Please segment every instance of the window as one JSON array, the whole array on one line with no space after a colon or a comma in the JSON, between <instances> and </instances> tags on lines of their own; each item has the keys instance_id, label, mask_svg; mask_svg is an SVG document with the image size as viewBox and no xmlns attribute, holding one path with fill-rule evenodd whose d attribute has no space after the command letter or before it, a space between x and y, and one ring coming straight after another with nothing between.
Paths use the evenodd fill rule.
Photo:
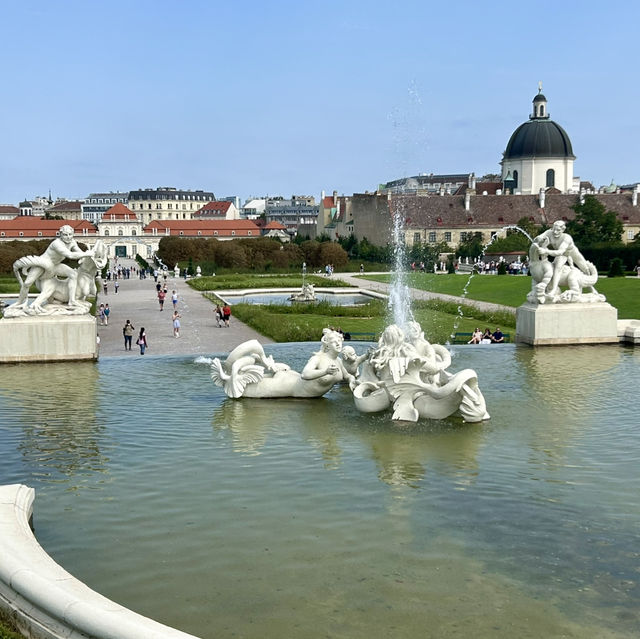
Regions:
<instances>
[{"instance_id":1,"label":"window","mask_svg":"<svg viewBox=\"0 0 640 639\"><path fill-rule=\"evenodd\" d=\"M168 209L170 209L171 211L172 207L172 203L169 203L168 205Z\"/></svg>"},{"instance_id":2,"label":"window","mask_svg":"<svg viewBox=\"0 0 640 639\"><path fill-rule=\"evenodd\" d=\"M218 231L217 230L213 232L213 235L216 236L218 235Z\"/></svg>"},{"instance_id":3,"label":"window","mask_svg":"<svg viewBox=\"0 0 640 639\"><path fill-rule=\"evenodd\" d=\"M233 236L235 236L235 232L233 229L231 232L232 237Z\"/></svg>"},{"instance_id":4,"label":"window","mask_svg":"<svg viewBox=\"0 0 640 639\"><path fill-rule=\"evenodd\" d=\"M519 171L515 170L513 172L513 179L514 185L513 183L514 188L517 188L518 186L518 176L519 178L518 172Z\"/></svg>"},{"instance_id":5,"label":"window","mask_svg":"<svg viewBox=\"0 0 640 639\"><path fill-rule=\"evenodd\" d=\"M467 232L460 232L460 241L463 242L467 239Z\"/></svg>"},{"instance_id":6,"label":"window","mask_svg":"<svg viewBox=\"0 0 640 639\"><path fill-rule=\"evenodd\" d=\"M434 243L436 242L436 232L429 232L429 242Z\"/></svg>"},{"instance_id":7,"label":"window","mask_svg":"<svg viewBox=\"0 0 640 639\"><path fill-rule=\"evenodd\" d=\"M632 230L628 230L627 233L627 237L629 240L633 240L635 236L635 232Z\"/></svg>"},{"instance_id":8,"label":"window","mask_svg":"<svg viewBox=\"0 0 640 639\"><path fill-rule=\"evenodd\" d=\"M0 231L0 236L3 237L5 236L5 232L3 230L1 233Z\"/></svg>"},{"instance_id":9,"label":"window","mask_svg":"<svg viewBox=\"0 0 640 639\"><path fill-rule=\"evenodd\" d=\"M124 235L123 230L124 229L118 229L118 236L122 236Z\"/></svg>"},{"instance_id":10,"label":"window","mask_svg":"<svg viewBox=\"0 0 640 639\"><path fill-rule=\"evenodd\" d=\"M202 231L198 230L197 233L198 236L201 236L202 235Z\"/></svg>"},{"instance_id":11,"label":"window","mask_svg":"<svg viewBox=\"0 0 640 639\"><path fill-rule=\"evenodd\" d=\"M42 236L42 232L40 231L38 231L38 237L41 237Z\"/></svg>"},{"instance_id":12,"label":"window","mask_svg":"<svg viewBox=\"0 0 640 639\"><path fill-rule=\"evenodd\" d=\"M182 232L181 230L179 233L180 236L183 236L184 234L183 230Z\"/></svg>"},{"instance_id":13,"label":"window","mask_svg":"<svg viewBox=\"0 0 640 639\"><path fill-rule=\"evenodd\" d=\"M136 237L137 233L136 229L132 229L131 231L131 235Z\"/></svg>"},{"instance_id":14,"label":"window","mask_svg":"<svg viewBox=\"0 0 640 639\"><path fill-rule=\"evenodd\" d=\"M110 234L109 229L105 229L104 231L104 235L107 236L111 235Z\"/></svg>"},{"instance_id":15,"label":"window","mask_svg":"<svg viewBox=\"0 0 640 639\"><path fill-rule=\"evenodd\" d=\"M543 117L544 115L544 105L540 105L539 109L539 113L540 117Z\"/></svg>"},{"instance_id":16,"label":"window","mask_svg":"<svg viewBox=\"0 0 640 639\"><path fill-rule=\"evenodd\" d=\"M251 236L252 235L252 231L249 230L248 232L248 236Z\"/></svg>"},{"instance_id":17,"label":"window","mask_svg":"<svg viewBox=\"0 0 640 639\"><path fill-rule=\"evenodd\" d=\"M421 236L420 232L415 232L413 238L414 245L415 244L419 244L421 241Z\"/></svg>"},{"instance_id":18,"label":"window","mask_svg":"<svg viewBox=\"0 0 640 639\"><path fill-rule=\"evenodd\" d=\"M554 187L555 185L555 171L552 169L548 169L546 173L546 187Z\"/></svg>"},{"instance_id":19,"label":"window","mask_svg":"<svg viewBox=\"0 0 640 639\"><path fill-rule=\"evenodd\" d=\"M445 242L451 242L452 238L452 233L450 232L445 232L444 234L444 238Z\"/></svg>"}]
</instances>

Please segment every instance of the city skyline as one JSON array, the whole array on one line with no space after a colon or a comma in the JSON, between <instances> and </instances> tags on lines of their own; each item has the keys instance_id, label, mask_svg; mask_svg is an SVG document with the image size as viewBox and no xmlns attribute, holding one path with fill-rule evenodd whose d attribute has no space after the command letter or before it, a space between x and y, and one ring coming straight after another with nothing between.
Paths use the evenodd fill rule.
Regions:
<instances>
[{"instance_id":1,"label":"city skyline","mask_svg":"<svg viewBox=\"0 0 640 639\"><path fill-rule=\"evenodd\" d=\"M349 194L374 189L382 182L421 173L498 173L501 156L513 131L527 119L541 79L551 117L567 131L576 155L575 174L599 187L613 180L620 184L640 181L640 165L633 141L640 139L640 125L635 114L640 88L634 80L635 34L640 8L629 2L608 3L606 21L598 4L559 6L546 0L495 15L465 0L450 14L422 2L399 2L392 12L380 12L361 1L304 6L293 2L226 4L193 0L182 4L169 2L53 3L30 0L20 4L2 1L5 29L0 60L6 96L0 107L4 127L0 169L0 203L13 204L42 194L82 199L90 193L164 187L212 190L217 197L307 194L318 197L321 191Z\"/></svg>"}]
</instances>

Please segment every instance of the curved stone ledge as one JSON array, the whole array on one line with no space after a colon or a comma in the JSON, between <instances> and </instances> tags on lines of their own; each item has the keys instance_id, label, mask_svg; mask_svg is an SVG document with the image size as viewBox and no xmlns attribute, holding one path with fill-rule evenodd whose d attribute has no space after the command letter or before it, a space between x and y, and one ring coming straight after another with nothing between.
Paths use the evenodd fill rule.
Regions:
<instances>
[{"instance_id":1,"label":"curved stone ledge","mask_svg":"<svg viewBox=\"0 0 640 639\"><path fill-rule=\"evenodd\" d=\"M101 639L194 639L194 636L171 628L131 611L93 591L62 568L39 545L30 527L35 491L23 484L0 486L0 606L26 636L41 639L85 639L89 637Z\"/></svg>"}]
</instances>

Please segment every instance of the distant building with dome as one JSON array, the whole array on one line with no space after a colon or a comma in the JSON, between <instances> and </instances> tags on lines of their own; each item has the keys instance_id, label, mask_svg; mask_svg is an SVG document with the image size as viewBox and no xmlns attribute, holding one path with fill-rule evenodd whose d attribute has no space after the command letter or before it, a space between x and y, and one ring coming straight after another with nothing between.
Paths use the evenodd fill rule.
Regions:
<instances>
[{"instance_id":1,"label":"distant building with dome","mask_svg":"<svg viewBox=\"0 0 640 639\"><path fill-rule=\"evenodd\" d=\"M533 98L533 111L528 120L519 126L510 137L501 162L504 187L509 193L526 195L537 194L542 190L554 189L562 193L575 193L573 167L575 159L570 138L564 129L550 118L547 108L547 100L540 87L538 94Z\"/></svg>"}]
</instances>

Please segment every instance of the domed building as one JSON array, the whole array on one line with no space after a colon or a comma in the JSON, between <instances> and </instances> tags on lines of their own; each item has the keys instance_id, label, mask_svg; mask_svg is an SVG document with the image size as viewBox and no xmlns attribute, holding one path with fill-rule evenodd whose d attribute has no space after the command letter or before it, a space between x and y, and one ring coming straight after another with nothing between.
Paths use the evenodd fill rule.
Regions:
<instances>
[{"instance_id":1,"label":"domed building","mask_svg":"<svg viewBox=\"0 0 640 639\"><path fill-rule=\"evenodd\" d=\"M527 194L537 194L541 190L554 189L563 193L573 192L573 165L575 158L569 137L565 130L550 118L547 108L547 100L540 90L533 100L533 111L528 121L520 125L514 132L509 140L501 162L504 187L512 193Z\"/></svg>"}]
</instances>

